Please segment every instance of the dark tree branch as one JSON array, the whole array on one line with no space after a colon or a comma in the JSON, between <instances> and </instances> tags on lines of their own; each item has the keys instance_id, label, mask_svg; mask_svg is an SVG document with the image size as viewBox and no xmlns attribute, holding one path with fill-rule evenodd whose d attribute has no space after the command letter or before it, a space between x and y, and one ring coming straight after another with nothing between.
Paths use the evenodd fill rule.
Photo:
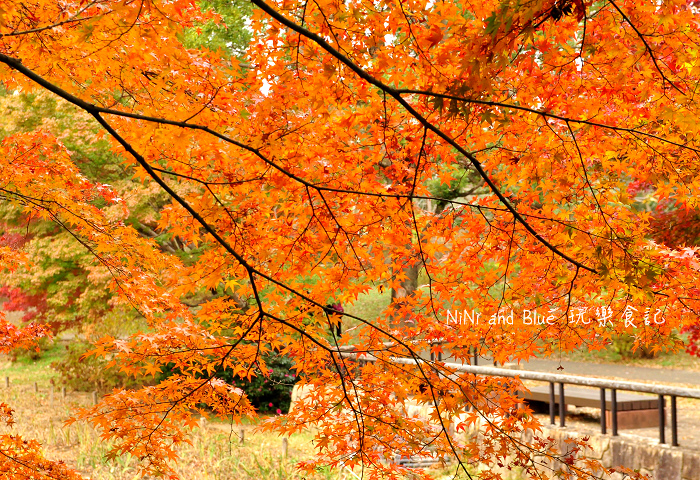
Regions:
<instances>
[{"instance_id":1,"label":"dark tree branch","mask_svg":"<svg viewBox=\"0 0 700 480\"><path fill-rule=\"evenodd\" d=\"M400 91L390 86L385 84L368 73L318 35L298 25L261 0L250 0L253 4L260 8L273 18L285 26L310 39L343 63L359 77L380 89L393 98L410 114L428 130L434 133L471 161L474 167L500 201L521 225L542 244L558 256L583 269L593 273L598 273L595 269L585 265L561 251L540 235L515 208L490 178L476 157L465 149L448 135L425 118L401 96Z\"/></svg>"},{"instance_id":2,"label":"dark tree branch","mask_svg":"<svg viewBox=\"0 0 700 480\"><path fill-rule=\"evenodd\" d=\"M226 141L226 137L203 126L188 126L180 122L142 116L101 108L86 102L44 79L22 65L18 60L0 53L0 62L6 64L62 98L91 114L98 122L144 169L153 180L191 215L247 272L259 311L259 315L270 316L263 308L263 302L259 293L255 276L263 279L317 307L324 309L325 305L316 301L303 292L283 283L253 266L239 253L183 198L172 190L140 153L128 142L102 117L100 113L105 113L131 117L149 121L206 131ZM386 338L394 341L412 355L415 354L410 345L387 330L360 317L346 313L344 315L372 328ZM229 140L245 149L265 158L258 150L236 141ZM303 184L309 184L304 179L294 177ZM311 188L320 189L316 185L310 184ZM485 207L475 206L480 210Z\"/></svg>"},{"instance_id":3,"label":"dark tree branch","mask_svg":"<svg viewBox=\"0 0 700 480\"><path fill-rule=\"evenodd\" d=\"M700 154L700 150L691 146L678 143L653 134L647 133L634 128L622 127L600 123L589 120L576 119L555 114L544 111L513 104L503 102L474 99L445 93L440 93L428 91L412 89L398 89L397 92L404 94L413 94L459 101L467 103L511 109L536 114L546 118L550 118L566 122L587 125L601 128L612 131L621 132L648 137L674 146L692 151Z\"/></svg>"}]
</instances>

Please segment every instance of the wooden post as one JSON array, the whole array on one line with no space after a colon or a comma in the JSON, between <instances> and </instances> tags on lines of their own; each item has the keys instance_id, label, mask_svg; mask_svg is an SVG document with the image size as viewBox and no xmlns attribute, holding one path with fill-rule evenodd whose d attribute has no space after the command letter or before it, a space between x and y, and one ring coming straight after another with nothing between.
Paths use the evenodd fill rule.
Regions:
<instances>
[{"instance_id":1,"label":"wooden post","mask_svg":"<svg viewBox=\"0 0 700 480\"><path fill-rule=\"evenodd\" d=\"M617 406L617 390L613 388L611 391L611 395L612 407L611 411L612 429L612 436L618 436L618 429Z\"/></svg>"},{"instance_id":2,"label":"wooden post","mask_svg":"<svg viewBox=\"0 0 700 480\"><path fill-rule=\"evenodd\" d=\"M665 402L664 396L660 394L658 397L658 404L659 426L659 443L662 444L666 443L665 438Z\"/></svg>"},{"instance_id":3,"label":"wooden post","mask_svg":"<svg viewBox=\"0 0 700 480\"><path fill-rule=\"evenodd\" d=\"M600 391L601 414L601 433L606 435L606 428L607 430L606 421L606 397L605 388L601 388Z\"/></svg>"},{"instance_id":4,"label":"wooden post","mask_svg":"<svg viewBox=\"0 0 700 480\"><path fill-rule=\"evenodd\" d=\"M550 400L549 404L550 422L551 425L555 425L555 387L554 383L550 382Z\"/></svg>"},{"instance_id":5,"label":"wooden post","mask_svg":"<svg viewBox=\"0 0 700 480\"><path fill-rule=\"evenodd\" d=\"M62 388L62 398L65 399L67 395L67 391L65 386L63 387Z\"/></svg>"},{"instance_id":6,"label":"wooden post","mask_svg":"<svg viewBox=\"0 0 700 480\"><path fill-rule=\"evenodd\" d=\"M5 382L6 388L9 388L10 386L10 380L9 376L6 376L5 378Z\"/></svg>"},{"instance_id":7,"label":"wooden post","mask_svg":"<svg viewBox=\"0 0 700 480\"><path fill-rule=\"evenodd\" d=\"M671 399L671 419L672 441L672 446L679 446L678 440L677 425L677 413L676 396L672 394Z\"/></svg>"},{"instance_id":8,"label":"wooden post","mask_svg":"<svg viewBox=\"0 0 700 480\"><path fill-rule=\"evenodd\" d=\"M245 440L245 431L242 427L240 430L240 444L243 445Z\"/></svg>"},{"instance_id":9,"label":"wooden post","mask_svg":"<svg viewBox=\"0 0 700 480\"><path fill-rule=\"evenodd\" d=\"M54 389L53 384L50 388L50 403L53 404L54 402Z\"/></svg>"},{"instance_id":10,"label":"wooden post","mask_svg":"<svg viewBox=\"0 0 700 480\"><path fill-rule=\"evenodd\" d=\"M284 437L282 440L282 444L283 456L286 457L287 457L288 451L288 438Z\"/></svg>"},{"instance_id":11,"label":"wooden post","mask_svg":"<svg viewBox=\"0 0 700 480\"><path fill-rule=\"evenodd\" d=\"M37 393L38 393L39 389L38 387L38 383L36 382L34 382L34 392Z\"/></svg>"},{"instance_id":12,"label":"wooden post","mask_svg":"<svg viewBox=\"0 0 700 480\"><path fill-rule=\"evenodd\" d=\"M565 393L564 386L563 382L559 384L559 409L560 423L560 427L565 427L566 409Z\"/></svg>"},{"instance_id":13,"label":"wooden post","mask_svg":"<svg viewBox=\"0 0 700 480\"><path fill-rule=\"evenodd\" d=\"M97 392L95 391L93 391L91 395L92 406L97 404Z\"/></svg>"}]
</instances>

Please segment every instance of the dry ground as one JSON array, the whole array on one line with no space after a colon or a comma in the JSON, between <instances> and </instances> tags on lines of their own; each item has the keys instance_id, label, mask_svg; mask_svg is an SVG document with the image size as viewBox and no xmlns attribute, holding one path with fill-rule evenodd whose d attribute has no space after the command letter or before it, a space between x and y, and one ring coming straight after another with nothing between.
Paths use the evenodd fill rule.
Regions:
<instances>
[{"instance_id":1,"label":"dry ground","mask_svg":"<svg viewBox=\"0 0 700 480\"><path fill-rule=\"evenodd\" d=\"M138 479L136 459L126 455L109 462L104 459L110 445L100 439L98 433L87 424L81 423L66 426L65 421L76 406L87 406L92 404L92 393L67 392L64 399L62 389L52 386L58 379L49 366L52 354L35 362L26 360L14 364L5 358L0 358L0 401L8 404L14 409L15 423L12 433L37 440L42 444L47 458L64 461L86 477L98 480L134 480ZM313 435L311 431L291 436L288 440L287 456L283 454L282 438L274 434L256 432L254 425L232 425L218 421L200 421L200 428L194 430L191 437L192 444L179 449L180 460L174 469L182 480L291 480L297 479L320 480L348 480L359 479L358 474L346 468L332 470L322 467L310 475L301 472L294 467L300 461L310 459L314 453ZM434 470L435 478L454 479L454 467L444 470ZM5 377L10 377L10 388L5 386ZM244 431L244 443L240 441L240 430ZM7 432L7 427L0 427L2 433Z\"/></svg>"}]
</instances>

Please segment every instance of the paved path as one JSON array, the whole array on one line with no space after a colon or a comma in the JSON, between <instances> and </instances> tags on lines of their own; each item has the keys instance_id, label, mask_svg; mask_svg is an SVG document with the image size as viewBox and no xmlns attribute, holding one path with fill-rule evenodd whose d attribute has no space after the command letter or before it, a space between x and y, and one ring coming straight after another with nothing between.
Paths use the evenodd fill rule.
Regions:
<instances>
[{"instance_id":1,"label":"paved path","mask_svg":"<svg viewBox=\"0 0 700 480\"><path fill-rule=\"evenodd\" d=\"M654 368L622 365L622 364L589 363L564 360L560 361L548 359L534 359L520 364L507 364L506 367L514 369L563 374L622 378L630 381L657 382L667 384L676 383L691 386L700 386L700 372L696 371L667 368ZM478 365L492 365L488 358L480 358Z\"/></svg>"},{"instance_id":2,"label":"paved path","mask_svg":"<svg viewBox=\"0 0 700 480\"><path fill-rule=\"evenodd\" d=\"M633 381L652 381L657 382L687 384L700 386L700 372L694 371L668 368L664 369L622 365L618 364L610 364L547 360L541 359L534 359L522 365L522 369L544 372L578 375L600 376L624 378Z\"/></svg>"}]
</instances>

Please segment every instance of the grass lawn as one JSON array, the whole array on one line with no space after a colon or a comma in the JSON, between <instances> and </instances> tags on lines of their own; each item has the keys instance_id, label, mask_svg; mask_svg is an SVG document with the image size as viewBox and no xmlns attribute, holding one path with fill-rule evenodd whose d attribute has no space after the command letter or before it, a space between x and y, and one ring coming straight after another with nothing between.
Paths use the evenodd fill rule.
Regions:
<instances>
[{"instance_id":1,"label":"grass lawn","mask_svg":"<svg viewBox=\"0 0 700 480\"><path fill-rule=\"evenodd\" d=\"M700 358L689 355L683 350L676 352L661 352L654 358L630 358L630 356L624 356L617 352L611 345L601 351L590 351L584 348L563 355L562 358L574 361L623 364L657 368L674 368L700 371ZM391 300L389 288L381 292L375 287L359 297L355 303L350 305L344 305L345 311L350 314L372 321L380 317L382 313L388 306ZM343 320L344 330L350 337L350 344L361 327L359 322L346 316Z\"/></svg>"},{"instance_id":2,"label":"grass lawn","mask_svg":"<svg viewBox=\"0 0 700 480\"><path fill-rule=\"evenodd\" d=\"M64 356L65 352L65 346L59 342L54 342L52 345L42 352L40 358L34 360L26 353L19 356L15 362L10 361L9 357L0 356L0 374L4 377L10 377L12 384L25 385L32 385L36 381L40 388L45 390L49 388L52 381L57 378L57 373L50 367L51 363L58 360ZM2 378L2 385L4 388L4 378Z\"/></svg>"},{"instance_id":3,"label":"grass lawn","mask_svg":"<svg viewBox=\"0 0 700 480\"><path fill-rule=\"evenodd\" d=\"M381 293L378 288L373 288L366 293L359 296L355 303L347 305L343 305L345 312L372 322L379 318L384 310L389 306L391 299L390 289L385 289ZM343 332L351 337L350 343L353 343L351 339L356 337L358 332L363 326L360 322L347 316L343 318Z\"/></svg>"}]
</instances>

